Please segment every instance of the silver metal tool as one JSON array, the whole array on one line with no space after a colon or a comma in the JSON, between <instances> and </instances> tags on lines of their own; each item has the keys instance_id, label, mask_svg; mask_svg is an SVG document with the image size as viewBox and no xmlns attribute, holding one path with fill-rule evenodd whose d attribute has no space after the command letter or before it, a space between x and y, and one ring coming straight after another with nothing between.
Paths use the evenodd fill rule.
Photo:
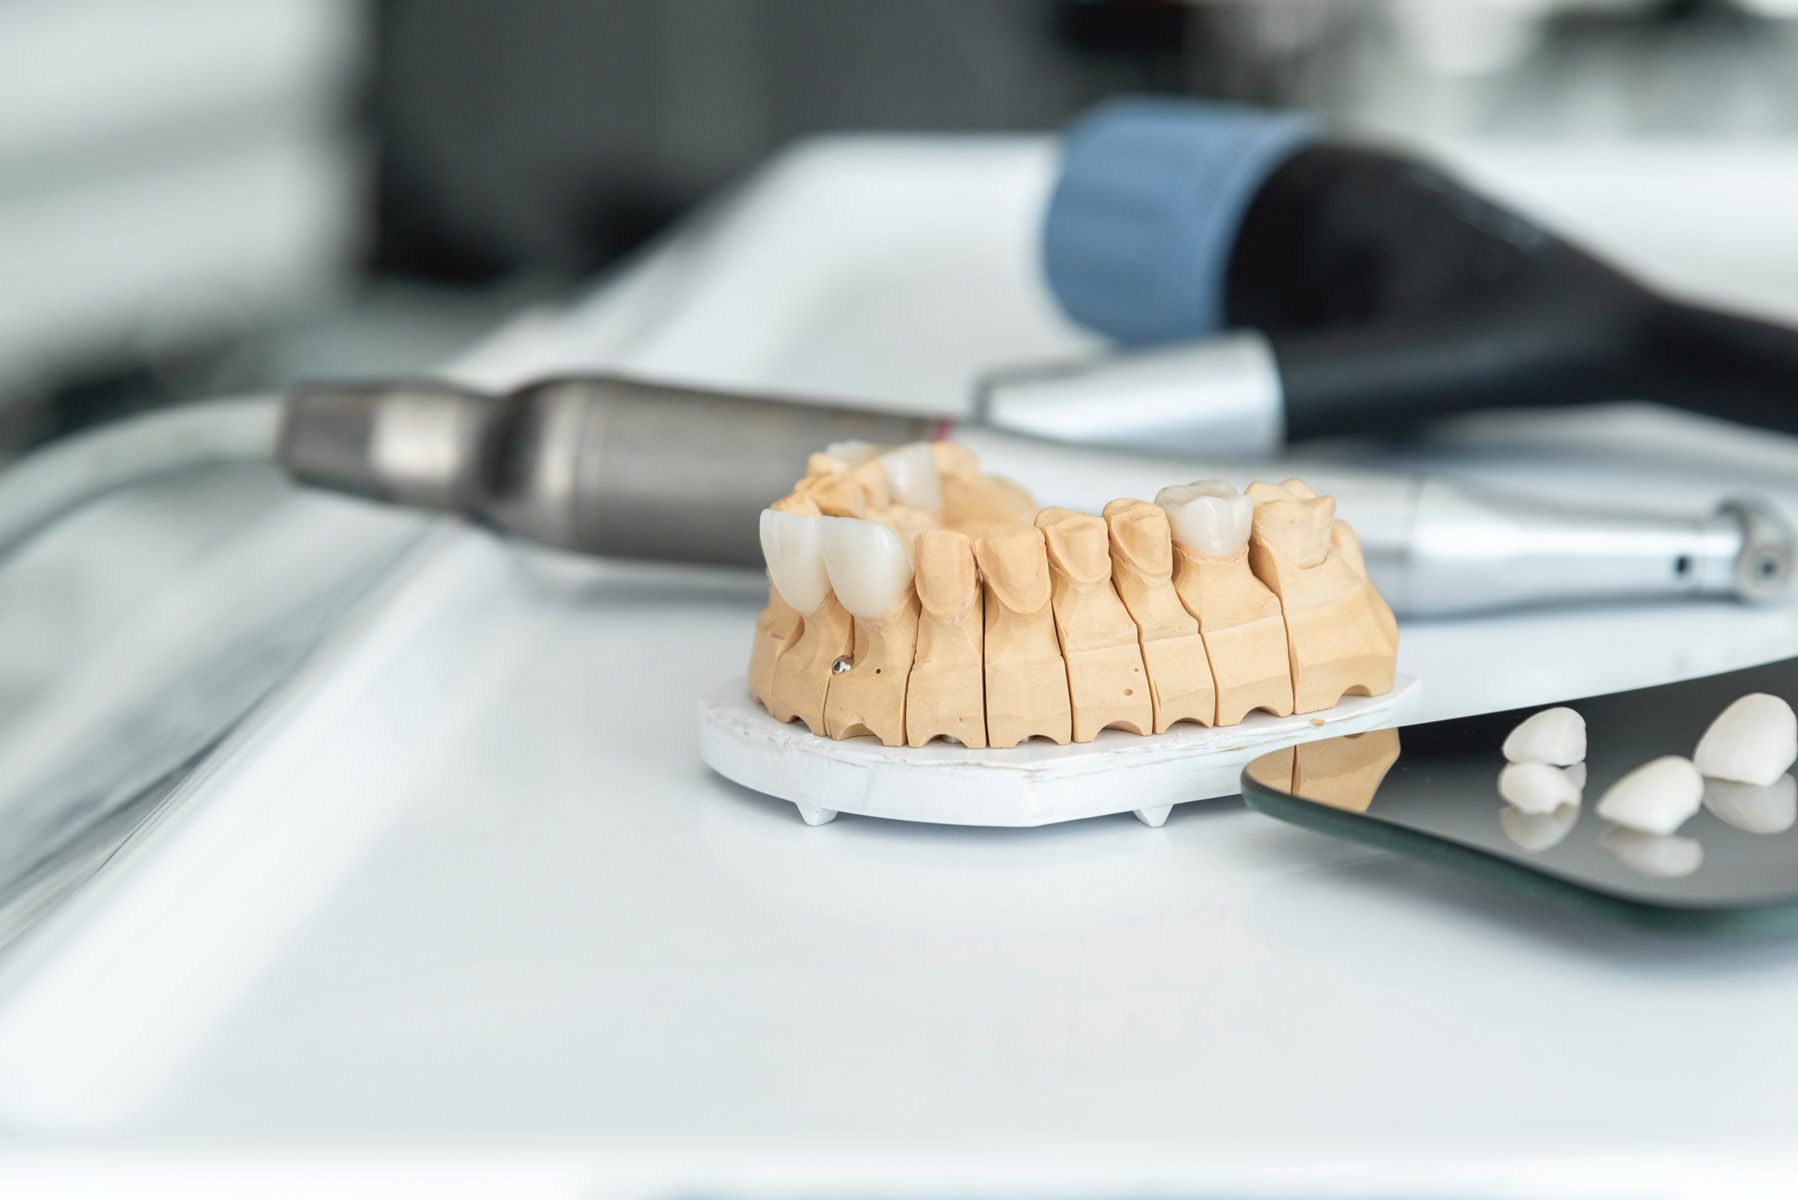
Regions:
<instances>
[{"instance_id":1,"label":"silver metal tool","mask_svg":"<svg viewBox=\"0 0 1798 1200\"><path fill-rule=\"evenodd\" d=\"M587 554L759 567L758 513L803 474L808 454L834 441L854 439L891 444L940 437L952 423L931 418L880 415L603 377L549 380L498 398L433 383L304 386L287 397L278 442L277 458L301 482L404 505L464 514L536 542ZM1734 499L1704 516L1656 516L1561 504L1424 477L1394 477L1326 470L1312 474L1359 533L1371 574L1397 612L1426 615L1569 601L1713 595L1760 601L1784 597L1793 584L1798 539L1772 506L1755 499ZM993 469L1041 482L1044 501L1091 509L1118 495L1139 495L1195 471L1191 461L1093 450L969 426L956 430Z\"/></svg>"}]
</instances>

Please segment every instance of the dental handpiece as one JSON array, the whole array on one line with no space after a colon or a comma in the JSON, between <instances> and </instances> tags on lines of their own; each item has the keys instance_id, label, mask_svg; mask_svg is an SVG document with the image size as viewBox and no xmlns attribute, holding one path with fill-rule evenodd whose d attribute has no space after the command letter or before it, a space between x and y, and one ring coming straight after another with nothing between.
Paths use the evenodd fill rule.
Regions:
<instances>
[{"instance_id":1,"label":"dental handpiece","mask_svg":"<svg viewBox=\"0 0 1798 1200\"><path fill-rule=\"evenodd\" d=\"M812 452L843 439L894 445L952 435L978 453L987 469L1040 482L1043 501L1093 511L1118 496L1145 495L1195 469L1187 462L1063 445L941 419L888 415L597 376L551 379L496 398L437 382L303 385L288 394L276 454L290 476L303 483L409 507L461 514L530 541L587 555L737 566L762 566L757 526L761 508L790 490ZM1360 537L1370 573L1397 612L1426 615L1576 600L1714 595L1757 601L1783 596L1791 585L1798 542L1778 514L1757 499L1731 500L1706 517L1648 516L1555 505L1426 477L1394 478L1331 469L1308 477L1335 496Z\"/></svg>"},{"instance_id":2,"label":"dental handpiece","mask_svg":"<svg viewBox=\"0 0 1798 1200\"><path fill-rule=\"evenodd\" d=\"M1663 295L1518 212L1496 204L1427 161L1333 138L1308 117L1219 103L1126 99L1102 106L1068 131L1042 234L1043 273L1068 316L1115 341L1122 352L1090 362L995 376L986 391L987 420L1035 436L1136 445L1214 446L1261 453L1309 437L1402 430L1463 409L1649 400L1778 431L1798 432L1798 331Z\"/></svg>"}]
</instances>

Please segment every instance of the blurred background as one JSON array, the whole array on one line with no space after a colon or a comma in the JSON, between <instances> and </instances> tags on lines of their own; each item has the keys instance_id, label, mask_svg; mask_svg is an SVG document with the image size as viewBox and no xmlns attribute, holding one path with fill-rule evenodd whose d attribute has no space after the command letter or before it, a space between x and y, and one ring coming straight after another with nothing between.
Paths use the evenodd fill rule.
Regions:
<instances>
[{"instance_id":1,"label":"blurred background","mask_svg":"<svg viewBox=\"0 0 1798 1200\"><path fill-rule=\"evenodd\" d=\"M1223 96L1308 108L1397 137L1767 139L1798 124L1798 4L1788 0L1265 0L1239 4L1148 0L759 0L635 0L582 4L536 0L0 0L0 456L72 428L176 400L278 387L301 375L422 370L440 362L522 303L565 295L795 138L833 130L1039 130L1055 128L1096 98L1123 90Z\"/></svg>"}]
</instances>

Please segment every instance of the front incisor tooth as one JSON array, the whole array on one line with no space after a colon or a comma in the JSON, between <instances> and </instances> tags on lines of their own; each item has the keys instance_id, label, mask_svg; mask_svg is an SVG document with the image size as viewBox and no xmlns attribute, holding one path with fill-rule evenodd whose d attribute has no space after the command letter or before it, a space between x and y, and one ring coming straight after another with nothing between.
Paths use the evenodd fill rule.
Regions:
<instances>
[{"instance_id":1,"label":"front incisor tooth","mask_svg":"<svg viewBox=\"0 0 1798 1200\"><path fill-rule=\"evenodd\" d=\"M1109 530L1114 586L1136 626L1149 684L1155 734L1166 732L1174 723L1188 719L1208 727L1216 716L1216 693L1210 663L1196 619L1182 605L1172 583L1174 561L1168 520L1162 508L1138 499L1121 498L1106 505L1103 511Z\"/></svg>"},{"instance_id":2,"label":"front incisor tooth","mask_svg":"<svg viewBox=\"0 0 1798 1200\"><path fill-rule=\"evenodd\" d=\"M1153 731L1153 710L1136 627L1113 585L1108 530L1103 518L1062 508L1048 508L1039 513L1035 522L1045 535L1052 580L1052 609L1067 672L1074 742L1089 742L1104 728L1114 726L1141 735Z\"/></svg>"},{"instance_id":3,"label":"front incisor tooth","mask_svg":"<svg viewBox=\"0 0 1798 1200\"><path fill-rule=\"evenodd\" d=\"M821 540L820 516L770 511L763 514L764 549L774 587L802 617L800 632L776 659L766 707L780 721L801 720L815 734L824 735L826 698L831 679L831 663L852 649L852 622L849 614L829 590Z\"/></svg>"},{"instance_id":4,"label":"front incisor tooth","mask_svg":"<svg viewBox=\"0 0 1798 1200\"><path fill-rule=\"evenodd\" d=\"M984 680L984 611L972 544L968 536L947 529L922 533L915 541L916 587L921 607L915 656L906 694L906 728L908 744L919 748L938 736L971 748L986 747Z\"/></svg>"},{"instance_id":5,"label":"front incisor tooth","mask_svg":"<svg viewBox=\"0 0 1798 1200\"><path fill-rule=\"evenodd\" d=\"M854 620L849 670L831 674L825 708L825 729L832 738L872 735L889 747L903 744L905 737L905 697L916 645L918 602L912 586L913 568L907 548L892 530L873 521L826 518L821 538L827 570L834 592Z\"/></svg>"},{"instance_id":6,"label":"front incisor tooth","mask_svg":"<svg viewBox=\"0 0 1798 1200\"><path fill-rule=\"evenodd\" d=\"M1335 706L1344 694L1377 695L1392 689L1397 649L1397 627L1390 610L1362 570L1358 544L1344 525L1334 519L1334 498L1317 496L1302 481L1294 479L1279 485L1253 484L1247 493L1255 503L1248 559L1251 571L1278 599L1285 624L1294 712L1312 712ZM1336 550L1344 541L1338 534L1345 533L1353 552Z\"/></svg>"},{"instance_id":7,"label":"front incisor tooth","mask_svg":"<svg viewBox=\"0 0 1798 1200\"><path fill-rule=\"evenodd\" d=\"M752 697L765 708L771 705L775 670L778 659L800 634L803 624L802 616L788 603L774 584L771 572L767 604L757 619L748 672L748 679ZM772 511L816 516L815 506L797 496L788 496L769 506ZM765 561L778 549L778 539L772 544L765 528L762 539Z\"/></svg>"},{"instance_id":8,"label":"front incisor tooth","mask_svg":"<svg viewBox=\"0 0 1798 1200\"><path fill-rule=\"evenodd\" d=\"M1157 503L1167 510L1175 544L1174 584L1180 600L1198 622L1210 662L1217 695L1216 725L1233 725L1257 707L1283 717L1293 712L1293 695L1285 627L1278 598L1253 575L1248 562L1247 523L1215 506L1229 485L1217 480L1159 492ZM1243 537L1239 548L1224 556L1206 555L1203 546L1237 545L1235 530L1241 524ZM1252 515L1252 503L1243 498L1243 514ZM1221 532L1228 516L1228 539Z\"/></svg>"},{"instance_id":9,"label":"front incisor tooth","mask_svg":"<svg viewBox=\"0 0 1798 1200\"><path fill-rule=\"evenodd\" d=\"M994 748L1009 748L1035 735L1065 745L1071 738L1071 709L1066 668L1060 650L1051 607L1052 592L1043 533L1031 525L1008 523L989 527L975 543L976 561L985 580L985 687L988 742Z\"/></svg>"}]
</instances>

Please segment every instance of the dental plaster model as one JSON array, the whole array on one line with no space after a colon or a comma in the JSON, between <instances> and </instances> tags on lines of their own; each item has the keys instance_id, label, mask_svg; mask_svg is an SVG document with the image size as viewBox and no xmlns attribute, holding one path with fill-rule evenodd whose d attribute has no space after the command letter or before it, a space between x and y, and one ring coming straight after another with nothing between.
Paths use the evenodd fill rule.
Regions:
<instances>
[{"instance_id":1,"label":"dental plaster model","mask_svg":"<svg viewBox=\"0 0 1798 1200\"><path fill-rule=\"evenodd\" d=\"M1002 524L990 528L975 543L976 562L986 582L985 611L985 683L988 745L1007 749L1035 735L1065 745L1072 736L1071 706L1066 665L1060 650L1052 608L1052 589L1043 534L1032 525Z\"/></svg>"},{"instance_id":2,"label":"dental plaster model","mask_svg":"<svg viewBox=\"0 0 1798 1200\"><path fill-rule=\"evenodd\" d=\"M1497 785L1500 796L1512 806L1531 815L1549 814L1564 806L1579 807L1583 792L1563 768L1541 763L1510 763L1500 771Z\"/></svg>"},{"instance_id":3,"label":"dental plaster model","mask_svg":"<svg viewBox=\"0 0 1798 1200\"><path fill-rule=\"evenodd\" d=\"M1711 723L1698 744L1693 760L1699 772L1706 777L1764 786L1776 782L1798 759L1798 718L1785 700L1765 693L1752 693L1735 700Z\"/></svg>"},{"instance_id":4,"label":"dental plaster model","mask_svg":"<svg viewBox=\"0 0 1798 1200\"><path fill-rule=\"evenodd\" d=\"M1293 713L1293 697L1285 627L1278 598L1252 572L1247 550L1255 503L1224 481L1208 481L1161 489L1155 500L1168 514L1175 551L1175 589L1185 607L1196 616L1212 668L1217 695L1216 725L1233 725L1257 707L1281 716Z\"/></svg>"},{"instance_id":5,"label":"dental plaster model","mask_svg":"<svg viewBox=\"0 0 1798 1200\"><path fill-rule=\"evenodd\" d=\"M1102 517L1050 507L1039 512L1035 522L1046 540L1052 583L1052 612L1067 672L1074 741L1090 741L1102 729L1115 726L1140 735L1153 731L1153 707L1136 626L1113 585L1108 526Z\"/></svg>"},{"instance_id":6,"label":"dental plaster model","mask_svg":"<svg viewBox=\"0 0 1798 1200\"><path fill-rule=\"evenodd\" d=\"M1352 532L1300 481L1254 487L1266 511L1252 549L1258 505L1221 480L1162 490L1155 503L1116 499L1099 516L1052 508L1041 511L1018 485L983 473L970 450L942 442L891 449L841 442L809 457L806 477L762 514L762 543L772 587L750 652L750 694L773 715L837 739L871 735L887 746L923 746L938 737L970 747L1010 748L1034 736L1059 744L1090 741L1108 727L1139 734L1163 733L1179 721L1232 726L1256 708L1284 717L1294 711L1294 678L1301 680L1303 712L1333 705L1345 694L1390 691L1396 642L1389 611L1366 580Z\"/></svg>"},{"instance_id":7,"label":"dental plaster model","mask_svg":"<svg viewBox=\"0 0 1798 1200\"><path fill-rule=\"evenodd\" d=\"M1137 628L1150 691L1154 733L1164 733L1175 723L1186 719L1208 727L1216 715L1216 693L1210 663L1197 621L1184 607L1172 583L1174 564L1170 529L1164 509L1136 499L1118 499L1106 504L1103 514L1108 527L1113 568L1112 579L1121 600Z\"/></svg>"},{"instance_id":8,"label":"dental plaster model","mask_svg":"<svg viewBox=\"0 0 1798 1200\"><path fill-rule=\"evenodd\" d=\"M1704 779L1691 761L1677 756L1665 756L1651 761L1624 775L1602 795L1596 807L1599 816L1627 828L1650 834L1670 835L1699 809L1704 791Z\"/></svg>"},{"instance_id":9,"label":"dental plaster model","mask_svg":"<svg viewBox=\"0 0 1798 1200\"><path fill-rule=\"evenodd\" d=\"M984 613L982 593L970 538L954 530L933 530L920 534L915 542L916 584L921 607L916 655L906 694L907 744L919 748L938 736L973 749L987 746L984 683Z\"/></svg>"},{"instance_id":10,"label":"dental plaster model","mask_svg":"<svg viewBox=\"0 0 1798 1200\"><path fill-rule=\"evenodd\" d=\"M1502 753L1506 760L1513 763L1540 763L1565 767L1584 762L1587 749L1587 738L1584 720L1576 710L1565 707L1555 707L1534 714L1519 724L1503 742Z\"/></svg>"},{"instance_id":11,"label":"dental plaster model","mask_svg":"<svg viewBox=\"0 0 1798 1200\"><path fill-rule=\"evenodd\" d=\"M1294 711L1304 713L1331 707L1345 694L1380 695L1392 688L1398 625L1389 607L1366 576L1358 541L1345 523L1335 519L1335 500L1318 496L1302 480L1290 479L1279 485L1253 483L1245 493L1254 504L1249 552L1250 569L1278 598L1285 626Z\"/></svg>"}]
</instances>

